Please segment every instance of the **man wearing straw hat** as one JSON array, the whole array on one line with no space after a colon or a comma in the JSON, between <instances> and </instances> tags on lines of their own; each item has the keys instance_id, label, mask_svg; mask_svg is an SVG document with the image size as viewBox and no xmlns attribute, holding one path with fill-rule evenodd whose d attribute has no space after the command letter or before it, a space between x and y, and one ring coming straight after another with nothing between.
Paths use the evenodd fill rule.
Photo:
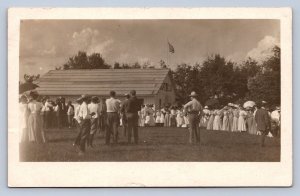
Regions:
<instances>
[{"instance_id":1,"label":"man wearing straw hat","mask_svg":"<svg viewBox=\"0 0 300 196\"><path fill-rule=\"evenodd\" d=\"M188 117L190 126L189 131L189 143L192 143L194 139L195 141L196 139L196 143L200 143L200 132L198 128L199 120L199 115L198 115L202 110L202 106L200 102L196 99L197 95L196 92L192 91L190 96L191 100L186 104L184 106L185 111L189 112L188 113Z\"/></svg>"}]
</instances>

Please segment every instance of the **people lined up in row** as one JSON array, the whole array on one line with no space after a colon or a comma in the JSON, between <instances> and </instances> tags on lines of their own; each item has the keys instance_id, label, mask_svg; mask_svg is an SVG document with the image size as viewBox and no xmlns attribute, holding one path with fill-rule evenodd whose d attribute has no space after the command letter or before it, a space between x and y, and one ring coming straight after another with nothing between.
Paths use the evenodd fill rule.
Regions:
<instances>
[{"instance_id":1,"label":"people lined up in row","mask_svg":"<svg viewBox=\"0 0 300 196\"><path fill-rule=\"evenodd\" d=\"M257 127L257 123L255 118L256 112L259 108L257 106L244 108L230 104L221 109L210 109L206 106L203 111L203 114L201 118L199 126L207 129L208 130L216 130L236 132L247 132L250 134L260 135L261 134ZM270 125L271 131L268 136L276 136L280 134L278 128L280 125L280 108L276 106L276 109L272 113L268 111L268 117ZM262 108L266 109L264 102Z\"/></svg>"}]
</instances>

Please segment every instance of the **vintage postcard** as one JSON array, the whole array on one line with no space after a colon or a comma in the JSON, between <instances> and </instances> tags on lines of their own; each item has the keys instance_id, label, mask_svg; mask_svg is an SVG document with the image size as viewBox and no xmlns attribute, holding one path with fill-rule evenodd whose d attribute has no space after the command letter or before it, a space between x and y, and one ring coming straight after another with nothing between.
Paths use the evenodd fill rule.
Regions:
<instances>
[{"instance_id":1,"label":"vintage postcard","mask_svg":"<svg viewBox=\"0 0 300 196\"><path fill-rule=\"evenodd\" d=\"M292 186L292 12L290 8L9 8L8 13L8 187L128 187L132 186L155 187L189 187Z\"/></svg>"}]
</instances>

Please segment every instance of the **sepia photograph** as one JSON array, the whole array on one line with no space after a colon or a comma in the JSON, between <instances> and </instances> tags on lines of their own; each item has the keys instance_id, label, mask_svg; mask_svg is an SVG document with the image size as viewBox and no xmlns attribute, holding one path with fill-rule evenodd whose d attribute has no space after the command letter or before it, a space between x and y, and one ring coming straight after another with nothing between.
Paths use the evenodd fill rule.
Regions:
<instances>
[{"instance_id":1,"label":"sepia photograph","mask_svg":"<svg viewBox=\"0 0 300 196\"><path fill-rule=\"evenodd\" d=\"M290 96L292 87L282 88L288 76L282 69L290 71L289 60L284 62L282 54L291 55L291 45L286 46L291 29L286 33L282 32L282 17L250 18L202 17L178 18L117 18L49 18L39 17L18 18L16 50L18 55L18 64L14 64L16 70L13 81L17 98L14 104L17 127L14 131L14 147L9 143L9 147L16 150L19 163L83 162L106 163L173 163L260 163L280 164L285 151L281 148L289 141L291 133L282 123L282 119L291 119L291 113L287 116L281 116L281 110L290 110L290 102L283 99L282 94ZM37 10L42 14L53 10ZM169 10L174 15L175 11Z\"/></svg>"}]
</instances>

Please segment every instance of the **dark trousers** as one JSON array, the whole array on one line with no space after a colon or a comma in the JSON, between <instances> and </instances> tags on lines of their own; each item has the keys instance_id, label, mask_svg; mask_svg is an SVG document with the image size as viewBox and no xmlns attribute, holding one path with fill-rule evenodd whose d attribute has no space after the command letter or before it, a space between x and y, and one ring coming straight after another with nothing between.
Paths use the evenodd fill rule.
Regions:
<instances>
[{"instance_id":1,"label":"dark trousers","mask_svg":"<svg viewBox=\"0 0 300 196\"><path fill-rule=\"evenodd\" d=\"M192 113L188 115L190 129L189 127L189 143L193 143L193 139L195 141L196 139L196 143L200 143L200 130L198 128L199 121L199 117L198 114L194 113Z\"/></svg>"},{"instance_id":2,"label":"dark trousers","mask_svg":"<svg viewBox=\"0 0 300 196\"><path fill-rule=\"evenodd\" d=\"M92 118L90 121L90 135L88 139L88 146L93 146L93 141L95 133L96 134L98 127L98 118Z\"/></svg>"},{"instance_id":3,"label":"dark trousers","mask_svg":"<svg viewBox=\"0 0 300 196\"><path fill-rule=\"evenodd\" d=\"M69 115L67 116L68 118L68 125L69 127L73 127L73 119L74 115Z\"/></svg>"},{"instance_id":4,"label":"dark trousers","mask_svg":"<svg viewBox=\"0 0 300 196\"><path fill-rule=\"evenodd\" d=\"M107 121L106 138L106 144L109 144L110 142L110 136L113 135L113 142L116 143L118 142L118 133L119 119L120 121L118 113L112 112L108 112L107 115Z\"/></svg>"},{"instance_id":5,"label":"dark trousers","mask_svg":"<svg viewBox=\"0 0 300 196\"><path fill-rule=\"evenodd\" d=\"M268 130L259 130L261 133L261 146L264 147L265 145L265 139L269 132Z\"/></svg>"},{"instance_id":6,"label":"dark trousers","mask_svg":"<svg viewBox=\"0 0 300 196\"><path fill-rule=\"evenodd\" d=\"M133 133L134 139L134 143L137 144L138 144L138 114L136 113L126 113L126 115L128 126L127 130L128 132L128 143L131 143L132 132Z\"/></svg>"},{"instance_id":7,"label":"dark trousers","mask_svg":"<svg viewBox=\"0 0 300 196\"><path fill-rule=\"evenodd\" d=\"M100 115L99 118L99 127L98 125L100 132L106 133L105 132L107 125L107 116L105 115Z\"/></svg>"},{"instance_id":8,"label":"dark trousers","mask_svg":"<svg viewBox=\"0 0 300 196\"><path fill-rule=\"evenodd\" d=\"M81 133L81 125L82 124L78 123L77 119L75 122L76 124L76 128L78 129L78 133L76 138L74 144L78 146L80 145Z\"/></svg>"},{"instance_id":9,"label":"dark trousers","mask_svg":"<svg viewBox=\"0 0 300 196\"><path fill-rule=\"evenodd\" d=\"M83 152L85 152L85 149L87 141L89 137L90 131L90 119L84 119L84 121L83 119L81 123L80 136L80 150Z\"/></svg>"}]
</instances>

